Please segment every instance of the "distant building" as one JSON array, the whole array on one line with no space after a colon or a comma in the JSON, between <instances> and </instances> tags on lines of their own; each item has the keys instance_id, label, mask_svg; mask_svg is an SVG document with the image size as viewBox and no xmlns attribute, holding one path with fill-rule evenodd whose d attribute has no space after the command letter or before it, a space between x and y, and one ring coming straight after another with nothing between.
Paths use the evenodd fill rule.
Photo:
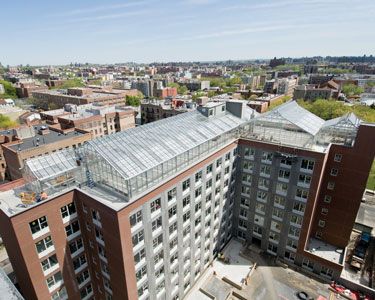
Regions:
<instances>
[{"instance_id":1,"label":"distant building","mask_svg":"<svg viewBox=\"0 0 375 300\"><path fill-rule=\"evenodd\" d=\"M32 92L39 91L46 91L48 90L48 86L44 85L37 85L34 83L19 83L16 87L16 92L18 97L21 98L27 98L32 96Z\"/></svg>"},{"instance_id":2,"label":"distant building","mask_svg":"<svg viewBox=\"0 0 375 300\"><path fill-rule=\"evenodd\" d=\"M151 98L154 97L154 84L155 84L154 80L150 79L143 79L145 80L141 80L133 81L131 87L133 89L135 89L139 91L143 94L143 96L147 98Z\"/></svg>"},{"instance_id":3,"label":"distant building","mask_svg":"<svg viewBox=\"0 0 375 300\"><path fill-rule=\"evenodd\" d=\"M313 74L318 73L318 65L304 65L304 73L307 74Z\"/></svg>"},{"instance_id":4,"label":"distant building","mask_svg":"<svg viewBox=\"0 0 375 300\"><path fill-rule=\"evenodd\" d=\"M271 79L273 80L269 80L265 81L263 90L264 92L265 93L272 94L276 91L277 87L277 83L275 79Z\"/></svg>"},{"instance_id":5,"label":"distant building","mask_svg":"<svg viewBox=\"0 0 375 300\"><path fill-rule=\"evenodd\" d=\"M93 138L105 135L112 134L116 132L123 131L135 127L135 112L132 108L123 106L107 106L96 104L90 104L78 106L68 104L62 109L40 112L42 119L51 125L58 124L63 130L73 128L75 128L87 131L91 133Z\"/></svg>"},{"instance_id":6,"label":"distant building","mask_svg":"<svg viewBox=\"0 0 375 300\"><path fill-rule=\"evenodd\" d=\"M104 87L100 88L98 87L96 88L72 88L65 90L58 90L38 91L32 93L33 97L39 100L44 101L47 105L52 103L61 108L66 104L72 104L79 105L93 103L98 103L110 105L111 104L123 104L127 95L135 96L138 95L138 91L134 89L130 90L123 90L113 89L110 87Z\"/></svg>"},{"instance_id":7,"label":"distant building","mask_svg":"<svg viewBox=\"0 0 375 300\"><path fill-rule=\"evenodd\" d=\"M4 94L5 92L5 90L3 84L0 84L0 94Z\"/></svg>"},{"instance_id":8,"label":"distant building","mask_svg":"<svg viewBox=\"0 0 375 300\"><path fill-rule=\"evenodd\" d=\"M293 96L293 94L294 90L298 83L298 78L284 78L282 79L278 79L277 90L277 94L282 94L286 96Z\"/></svg>"},{"instance_id":9,"label":"distant building","mask_svg":"<svg viewBox=\"0 0 375 300\"><path fill-rule=\"evenodd\" d=\"M255 110L256 112L261 113L266 112L268 108L268 103L265 101L260 101L252 100L254 101L249 101L247 105L251 108Z\"/></svg>"},{"instance_id":10,"label":"distant building","mask_svg":"<svg viewBox=\"0 0 375 300\"><path fill-rule=\"evenodd\" d=\"M165 88L157 89L155 95L155 97L159 98L176 97L177 95L177 88L173 87L167 87Z\"/></svg>"},{"instance_id":11,"label":"distant building","mask_svg":"<svg viewBox=\"0 0 375 300\"><path fill-rule=\"evenodd\" d=\"M332 80L334 76L332 75L328 75L322 74L324 75L318 74L312 74L314 75L310 75L308 82L309 84L313 84L317 85L326 83L331 80Z\"/></svg>"},{"instance_id":12,"label":"distant building","mask_svg":"<svg viewBox=\"0 0 375 300\"><path fill-rule=\"evenodd\" d=\"M191 101L186 101L178 99L173 99L171 100L146 100L142 101L141 106L141 123L145 124L173 116L190 111L196 109L196 103Z\"/></svg>"},{"instance_id":13,"label":"distant building","mask_svg":"<svg viewBox=\"0 0 375 300\"><path fill-rule=\"evenodd\" d=\"M306 101L313 101L319 98L322 99L331 99L333 95L333 91L331 88L327 87L321 87L314 85L300 85L295 88L293 96L293 99L298 100L298 99L302 99Z\"/></svg>"},{"instance_id":14,"label":"distant building","mask_svg":"<svg viewBox=\"0 0 375 300\"><path fill-rule=\"evenodd\" d=\"M91 139L91 135L89 132L79 129L74 129L62 130L42 125L31 129L33 136L6 143L1 145L8 169L10 177L13 180L21 177L21 170L24 166L24 162L28 159L43 155L67 148L71 148L76 147Z\"/></svg>"}]
</instances>

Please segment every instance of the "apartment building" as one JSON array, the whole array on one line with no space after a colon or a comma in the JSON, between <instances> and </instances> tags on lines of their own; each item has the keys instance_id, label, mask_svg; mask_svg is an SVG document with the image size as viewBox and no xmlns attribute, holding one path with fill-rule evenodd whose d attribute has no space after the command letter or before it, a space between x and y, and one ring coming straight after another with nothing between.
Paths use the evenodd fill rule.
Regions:
<instances>
[{"instance_id":1,"label":"apartment building","mask_svg":"<svg viewBox=\"0 0 375 300\"><path fill-rule=\"evenodd\" d=\"M180 114L188 111L195 110L197 106L195 102L191 101L187 101L180 99L171 99L161 100L152 99L148 100L143 100L141 104L141 123L145 124L166 118Z\"/></svg>"},{"instance_id":2,"label":"apartment building","mask_svg":"<svg viewBox=\"0 0 375 300\"><path fill-rule=\"evenodd\" d=\"M30 299L182 299L218 253L233 236L303 268L327 278L337 279L342 268L345 249L362 195L375 150L369 137L374 135L375 125L362 123L352 114L325 122L292 102L287 103L268 113L257 115L241 101L211 103L194 111L90 141L75 149L67 149L27 161L24 171L25 183L0 191L0 232L6 246L24 297Z\"/></svg>"},{"instance_id":3,"label":"apartment building","mask_svg":"<svg viewBox=\"0 0 375 300\"><path fill-rule=\"evenodd\" d=\"M30 128L31 135L24 138L19 136L11 142L1 144L3 155L5 159L10 179L14 180L22 177L22 169L26 160L32 158L45 155L66 148L76 147L91 139L91 134L85 130L77 129L69 129L63 130L45 126L46 125L38 125Z\"/></svg>"},{"instance_id":4,"label":"apartment building","mask_svg":"<svg viewBox=\"0 0 375 300\"><path fill-rule=\"evenodd\" d=\"M277 92L277 94L281 94L283 95L292 97L293 95L294 90L298 83L298 77L294 78L286 78L278 79Z\"/></svg>"},{"instance_id":5,"label":"apartment building","mask_svg":"<svg viewBox=\"0 0 375 300\"><path fill-rule=\"evenodd\" d=\"M110 105L117 104L124 104L126 95L133 96L138 96L138 91L134 89L130 90L121 90L113 89L110 87L101 88L97 88L72 88L65 90L55 90L39 91L31 92L34 98L43 102L48 106L48 104L54 104L60 108L67 104L71 104L80 105L92 103L98 103Z\"/></svg>"},{"instance_id":6,"label":"apartment building","mask_svg":"<svg viewBox=\"0 0 375 300\"><path fill-rule=\"evenodd\" d=\"M135 127L135 116L136 112L133 108L124 106L117 106L113 105L109 106L96 103L91 104L77 106L69 104L64 106L64 108L60 109L42 112L40 114L43 120L44 120L51 125L58 125L63 129L78 128L90 132L93 138L99 137L105 135L112 134L116 132L123 131Z\"/></svg>"}]
</instances>

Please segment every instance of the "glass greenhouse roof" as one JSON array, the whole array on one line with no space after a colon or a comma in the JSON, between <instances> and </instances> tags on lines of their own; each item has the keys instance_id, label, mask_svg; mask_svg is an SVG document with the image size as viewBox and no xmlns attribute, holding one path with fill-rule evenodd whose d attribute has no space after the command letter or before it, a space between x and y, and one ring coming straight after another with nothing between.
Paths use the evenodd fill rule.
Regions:
<instances>
[{"instance_id":1,"label":"glass greenhouse roof","mask_svg":"<svg viewBox=\"0 0 375 300\"><path fill-rule=\"evenodd\" d=\"M197 111L182 114L156 122L145 125L112 135L107 136L87 142L85 148L92 150L104 159L119 172L125 179L133 177L179 155L207 141L215 138L237 127L246 121L227 113L217 116L207 118Z\"/></svg>"}]
</instances>

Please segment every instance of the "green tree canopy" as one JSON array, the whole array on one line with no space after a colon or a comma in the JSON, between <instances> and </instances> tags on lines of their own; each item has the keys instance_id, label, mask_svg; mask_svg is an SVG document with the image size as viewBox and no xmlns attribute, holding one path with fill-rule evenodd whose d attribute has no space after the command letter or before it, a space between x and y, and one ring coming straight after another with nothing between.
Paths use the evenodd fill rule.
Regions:
<instances>
[{"instance_id":1,"label":"green tree canopy","mask_svg":"<svg viewBox=\"0 0 375 300\"><path fill-rule=\"evenodd\" d=\"M126 103L127 105L136 107L140 105L141 104L141 100L143 98L140 96L136 96L126 95Z\"/></svg>"},{"instance_id":2,"label":"green tree canopy","mask_svg":"<svg viewBox=\"0 0 375 300\"><path fill-rule=\"evenodd\" d=\"M9 82L4 80L0 80L0 85L1 83L4 87L5 93L0 96L3 98L17 98L16 88Z\"/></svg>"},{"instance_id":3,"label":"green tree canopy","mask_svg":"<svg viewBox=\"0 0 375 300\"><path fill-rule=\"evenodd\" d=\"M327 120L339 117L347 113L352 112L359 118L365 121L370 122L375 122L375 109L370 107L358 104L351 106L344 105L344 103L342 102L330 100L320 99L315 100L317 101L312 102L300 100L299 99L298 104L323 119Z\"/></svg>"},{"instance_id":4,"label":"green tree canopy","mask_svg":"<svg viewBox=\"0 0 375 300\"><path fill-rule=\"evenodd\" d=\"M0 129L8 129L16 126L17 124L17 122L11 120L9 117L2 114L0 114Z\"/></svg>"},{"instance_id":5,"label":"green tree canopy","mask_svg":"<svg viewBox=\"0 0 375 300\"><path fill-rule=\"evenodd\" d=\"M359 95L364 92L364 89L356 85L352 84L344 84L342 88L343 93L348 97L353 96Z\"/></svg>"}]
</instances>

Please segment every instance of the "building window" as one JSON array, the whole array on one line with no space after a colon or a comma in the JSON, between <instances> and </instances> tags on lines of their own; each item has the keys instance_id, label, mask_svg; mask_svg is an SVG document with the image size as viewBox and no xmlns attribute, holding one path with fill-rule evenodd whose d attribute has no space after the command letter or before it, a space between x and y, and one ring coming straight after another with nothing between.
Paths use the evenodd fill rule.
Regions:
<instances>
[{"instance_id":1,"label":"building window","mask_svg":"<svg viewBox=\"0 0 375 300\"><path fill-rule=\"evenodd\" d=\"M140 209L139 211L135 213L130 216L130 221L131 227L132 227L141 222L142 222L142 212Z\"/></svg>"},{"instance_id":2,"label":"building window","mask_svg":"<svg viewBox=\"0 0 375 300\"><path fill-rule=\"evenodd\" d=\"M185 222L189 220L190 220L190 211L189 211L184 214L183 215L183 222ZM197 205L196 208L197 210Z\"/></svg>"},{"instance_id":3,"label":"building window","mask_svg":"<svg viewBox=\"0 0 375 300\"><path fill-rule=\"evenodd\" d=\"M85 264L86 264L87 261L85 256L84 254L80 256L77 259L73 260L73 266L74 270L77 270L78 269Z\"/></svg>"},{"instance_id":4,"label":"building window","mask_svg":"<svg viewBox=\"0 0 375 300\"><path fill-rule=\"evenodd\" d=\"M67 292L65 287L62 287L62 288L52 294L51 299L53 300L68 299Z\"/></svg>"},{"instance_id":5,"label":"building window","mask_svg":"<svg viewBox=\"0 0 375 300\"><path fill-rule=\"evenodd\" d=\"M219 174L216 174L216 182L219 181L220 181L221 177L221 173L217 173Z\"/></svg>"},{"instance_id":6,"label":"building window","mask_svg":"<svg viewBox=\"0 0 375 300\"><path fill-rule=\"evenodd\" d=\"M321 213L323 215L327 215L328 213L328 209L326 208L322 208Z\"/></svg>"},{"instance_id":7,"label":"building window","mask_svg":"<svg viewBox=\"0 0 375 300\"><path fill-rule=\"evenodd\" d=\"M231 153L230 152L226 154L225 157L225 161L229 161L230 159Z\"/></svg>"},{"instance_id":8,"label":"building window","mask_svg":"<svg viewBox=\"0 0 375 300\"><path fill-rule=\"evenodd\" d=\"M170 201L176 198L177 192L177 188L175 187L169 191L168 192L168 201Z\"/></svg>"},{"instance_id":9,"label":"building window","mask_svg":"<svg viewBox=\"0 0 375 300\"><path fill-rule=\"evenodd\" d=\"M241 186L241 193L248 195L250 194L250 187L246 186Z\"/></svg>"},{"instance_id":10,"label":"building window","mask_svg":"<svg viewBox=\"0 0 375 300\"><path fill-rule=\"evenodd\" d=\"M240 202L241 205L248 207L250 206L250 200L244 197L241 197Z\"/></svg>"},{"instance_id":11,"label":"building window","mask_svg":"<svg viewBox=\"0 0 375 300\"><path fill-rule=\"evenodd\" d=\"M285 202L286 202L285 198L278 195L275 195L274 200L274 204L282 207L285 207Z\"/></svg>"},{"instance_id":12,"label":"building window","mask_svg":"<svg viewBox=\"0 0 375 300\"><path fill-rule=\"evenodd\" d=\"M293 249L297 249L298 243L298 241L292 239L288 239L287 241L287 245L288 247Z\"/></svg>"},{"instance_id":13,"label":"building window","mask_svg":"<svg viewBox=\"0 0 375 300\"><path fill-rule=\"evenodd\" d=\"M159 236L153 239L153 248L155 248L162 243L163 239L163 237L161 233Z\"/></svg>"},{"instance_id":14,"label":"building window","mask_svg":"<svg viewBox=\"0 0 375 300\"><path fill-rule=\"evenodd\" d=\"M278 177L281 179L289 180L290 176L290 171L281 169L279 171Z\"/></svg>"},{"instance_id":15,"label":"building window","mask_svg":"<svg viewBox=\"0 0 375 300\"><path fill-rule=\"evenodd\" d=\"M176 215L177 211L177 207L176 205L172 207L168 210L168 212L169 218L171 218Z\"/></svg>"},{"instance_id":16,"label":"building window","mask_svg":"<svg viewBox=\"0 0 375 300\"><path fill-rule=\"evenodd\" d=\"M261 203L257 202L255 206L255 209L256 211L264 214L265 210L265 205Z\"/></svg>"},{"instance_id":17,"label":"building window","mask_svg":"<svg viewBox=\"0 0 375 300\"><path fill-rule=\"evenodd\" d=\"M253 157L255 153L255 150L252 148L245 148L244 151L244 156L247 157Z\"/></svg>"},{"instance_id":18,"label":"building window","mask_svg":"<svg viewBox=\"0 0 375 300\"><path fill-rule=\"evenodd\" d=\"M201 196L202 192L202 187L199 187L199 188L195 190L195 198L197 198Z\"/></svg>"},{"instance_id":19,"label":"building window","mask_svg":"<svg viewBox=\"0 0 375 300\"><path fill-rule=\"evenodd\" d=\"M53 287L53 286L58 284L62 282L62 276L61 272L58 272L51 276L52 277L47 278L46 282L48 287L49 288Z\"/></svg>"},{"instance_id":20,"label":"building window","mask_svg":"<svg viewBox=\"0 0 375 300\"><path fill-rule=\"evenodd\" d=\"M36 246L37 251L39 254L51 247L53 246L53 244L51 236L48 236L43 239L39 241L35 244Z\"/></svg>"},{"instance_id":21,"label":"building window","mask_svg":"<svg viewBox=\"0 0 375 300\"><path fill-rule=\"evenodd\" d=\"M206 183L206 189L210 189L208 188L212 187L212 179L209 179Z\"/></svg>"},{"instance_id":22,"label":"building window","mask_svg":"<svg viewBox=\"0 0 375 300\"><path fill-rule=\"evenodd\" d=\"M300 174L298 179L298 183L300 183L306 185L310 185L312 177L308 175L306 175Z\"/></svg>"},{"instance_id":23,"label":"building window","mask_svg":"<svg viewBox=\"0 0 375 300\"><path fill-rule=\"evenodd\" d=\"M342 158L342 154L335 154L334 159L335 162L341 162Z\"/></svg>"},{"instance_id":24,"label":"building window","mask_svg":"<svg viewBox=\"0 0 375 300\"><path fill-rule=\"evenodd\" d=\"M280 232L282 227L281 223L277 222L272 220L271 223L270 229L274 230L272 231Z\"/></svg>"},{"instance_id":25,"label":"building window","mask_svg":"<svg viewBox=\"0 0 375 300\"><path fill-rule=\"evenodd\" d=\"M330 175L333 176L337 176L338 174L338 169L332 168L330 172Z\"/></svg>"},{"instance_id":26,"label":"building window","mask_svg":"<svg viewBox=\"0 0 375 300\"><path fill-rule=\"evenodd\" d=\"M65 227L65 229L67 237L68 237L74 234L75 233L77 233L80 229L79 223L78 220L73 222L72 223Z\"/></svg>"},{"instance_id":27,"label":"building window","mask_svg":"<svg viewBox=\"0 0 375 300\"><path fill-rule=\"evenodd\" d=\"M141 267L136 273L136 277L137 281L140 281L146 274L147 276L147 267L145 266Z\"/></svg>"},{"instance_id":28,"label":"building window","mask_svg":"<svg viewBox=\"0 0 375 300\"><path fill-rule=\"evenodd\" d=\"M305 199L305 201L308 197L308 193L309 194L307 190L297 189L296 192L296 197L301 199Z\"/></svg>"},{"instance_id":29,"label":"building window","mask_svg":"<svg viewBox=\"0 0 375 300\"><path fill-rule=\"evenodd\" d=\"M269 177L271 172L271 167L267 165L268 166L264 165L261 165L260 171L260 175Z\"/></svg>"},{"instance_id":30,"label":"building window","mask_svg":"<svg viewBox=\"0 0 375 300\"><path fill-rule=\"evenodd\" d=\"M246 183L247 184L251 184L252 180L252 176L248 174L245 174L245 172L242 176L242 182Z\"/></svg>"},{"instance_id":31,"label":"building window","mask_svg":"<svg viewBox=\"0 0 375 300\"><path fill-rule=\"evenodd\" d=\"M200 171L196 173L195 176L195 181L196 183L202 180L202 171Z\"/></svg>"},{"instance_id":32,"label":"building window","mask_svg":"<svg viewBox=\"0 0 375 300\"><path fill-rule=\"evenodd\" d=\"M259 188L268 189L269 187L269 180L263 178L259 178L258 182L258 186Z\"/></svg>"},{"instance_id":33,"label":"building window","mask_svg":"<svg viewBox=\"0 0 375 300\"><path fill-rule=\"evenodd\" d=\"M86 285L80 292L80 294L81 298L85 298L87 296L92 293L92 285L90 284Z\"/></svg>"},{"instance_id":34,"label":"building window","mask_svg":"<svg viewBox=\"0 0 375 300\"><path fill-rule=\"evenodd\" d=\"M63 219L66 217L67 217L74 214L75 212L76 214L76 208L74 203L72 202L65 206L61 207L61 215Z\"/></svg>"},{"instance_id":35,"label":"building window","mask_svg":"<svg viewBox=\"0 0 375 300\"><path fill-rule=\"evenodd\" d=\"M273 253L277 253L277 246L274 245L270 243L268 245L268 250Z\"/></svg>"},{"instance_id":36,"label":"building window","mask_svg":"<svg viewBox=\"0 0 375 300\"><path fill-rule=\"evenodd\" d=\"M138 287L138 296L140 297L145 294L148 293L148 282L144 283L139 289Z\"/></svg>"},{"instance_id":37,"label":"building window","mask_svg":"<svg viewBox=\"0 0 375 300\"><path fill-rule=\"evenodd\" d=\"M93 220L98 221L100 222L101 218L100 217L99 211L92 209L92 216Z\"/></svg>"},{"instance_id":38,"label":"building window","mask_svg":"<svg viewBox=\"0 0 375 300\"><path fill-rule=\"evenodd\" d=\"M161 199L159 198L157 199L152 201L150 204L151 213L155 212L156 211L161 208Z\"/></svg>"},{"instance_id":39,"label":"building window","mask_svg":"<svg viewBox=\"0 0 375 300\"><path fill-rule=\"evenodd\" d=\"M251 162L245 161L243 165L243 170L245 171L252 172L253 170L254 164Z\"/></svg>"},{"instance_id":40,"label":"building window","mask_svg":"<svg viewBox=\"0 0 375 300\"><path fill-rule=\"evenodd\" d=\"M305 209L305 204L298 202L294 202L293 210L299 212L304 213Z\"/></svg>"},{"instance_id":41,"label":"building window","mask_svg":"<svg viewBox=\"0 0 375 300\"><path fill-rule=\"evenodd\" d=\"M81 238L78 239L73 241L74 242L69 243L69 247L71 254L73 254L83 247L83 243Z\"/></svg>"},{"instance_id":42,"label":"building window","mask_svg":"<svg viewBox=\"0 0 375 300\"><path fill-rule=\"evenodd\" d=\"M212 164L211 164L209 165L208 165L206 169L206 173L208 174L212 172Z\"/></svg>"},{"instance_id":43,"label":"building window","mask_svg":"<svg viewBox=\"0 0 375 300\"><path fill-rule=\"evenodd\" d=\"M269 239L275 242L279 242L279 234L276 233L272 231L270 231L269 235Z\"/></svg>"},{"instance_id":44,"label":"building window","mask_svg":"<svg viewBox=\"0 0 375 300\"><path fill-rule=\"evenodd\" d=\"M85 270L79 274L76 278L79 285L81 284L90 278L89 271L87 270Z\"/></svg>"},{"instance_id":45,"label":"building window","mask_svg":"<svg viewBox=\"0 0 375 300\"><path fill-rule=\"evenodd\" d=\"M32 234L34 234L42 230L43 229L48 227L47 219L46 216L43 216L29 223L29 224Z\"/></svg>"},{"instance_id":46,"label":"building window","mask_svg":"<svg viewBox=\"0 0 375 300\"><path fill-rule=\"evenodd\" d=\"M302 266L308 268L308 269L313 270L314 266L314 263L308 259L307 258L303 258Z\"/></svg>"},{"instance_id":47,"label":"building window","mask_svg":"<svg viewBox=\"0 0 375 300\"><path fill-rule=\"evenodd\" d=\"M134 259L136 265L137 264L141 261L146 257L145 249L142 249L134 255Z\"/></svg>"},{"instance_id":48,"label":"building window","mask_svg":"<svg viewBox=\"0 0 375 300\"><path fill-rule=\"evenodd\" d=\"M290 159L282 158L280 162L280 164L286 166L290 166L292 165L292 161Z\"/></svg>"},{"instance_id":49,"label":"building window","mask_svg":"<svg viewBox=\"0 0 375 300\"><path fill-rule=\"evenodd\" d=\"M263 202L267 201L268 197L268 193L267 193L263 191L257 191L257 200L263 201Z\"/></svg>"},{"instance_id":50,"label":"building window","mask_svg":"<svg viewBox=\"0 0 375 300\"><path fill-rule=\"evenodd\" d=\"M247 222L242 219L239 219L238 224L238 226L242 227L246 229L247 229Z\"/></svg>"},{"instance_id":51,"label":"building window","mask_svg":"<svg viewBox=\"0 0 375 300\"><path fill-rule=\"evenodd\" d=\"M325 203L331 203L332 197L329 195L325 195L324 200Z\"/></svg>"},{"instance_id":52,"label":"building window","mask_svg":"<svg viewBox=\"0 0 375 300\"><path fill-rule=\"evenodd\" d=\"M286 195L287 193L288 188L288 184L284 183L282 183L278 182L276 185L276 192L282 194L282 195Z\"/></svg>"},{"instance_id":53,"label":"building window","mask_svg":"<svg viewBox=\"0 0 375 300\"><path fill-rule=\"evenodd\" d=\"M273 158L273 153L264 151L262 154L262 159L260 159L264 162L271 163Z\"/></svg>"},{"instance_id":54,"label":"building window","mask_svg":"<svg viewBox=\"0 0 375 300\"><path fill-rule=\"evenodd\" d=\"M216 166L217 168L221 166L222 162L222 158L219 158L216 162Z\"/></svg>"},{"instance_id":55,"label":"building window","mask_svg":"<svg viewBox=\"0 0 375 300\"><path fill-rule=\"evenodd\" d=\"M173 224L169 226L169 235L172 235L176 230L177 232L177 222L173 223Z\"/></svg>"},{"instance_id":56,"label":"building window","mask_svg":"<svg viewBox=\"0 0 375 300\"><path fill-rule=\"evenodd\" d=\"M246 235L243 231L239 230L238 231L238 237L244 239L246 239Z\"/></svg>"},{"instance_id":57,"label":"building window","mask_svg":"<svg viewBox=\"0 0 375 300\"><path fill-rule=\"evenodd\" d=\"M136 245L144 240L144 237L143 230L140 230L139 232L132 236L133 247L137 246Z\"/></svg>"},{"instance_id":58,"label":"building window","mask_svg":"<svg viewBox=\"0 0 375 300\"><path fill-rule=\"evenodd\" d=\"M162 226L162 217L160 216L152 222L152 231L155 231Z\"/></svg>"},{"instance_id":59,"label":"building window","mask_svg":"<svg viewBox=\"0 0 375 300\"><path fill-rule=\"evenodd\" d=\"M239 215L244 218L247 218L247 210L242 208L241 207Z\"/></svg>"},{"instance_id":60,"label":"building window","mask_svg":"<svg viewBox=\"0 0 375 300\"><path fill-rule=\"evenodd\" d=\"M297 237L298 238L300 234L300 229L292 226L290 226L289 229L288 234L291 236Z\"/></svg>"},{"instance_id":61,"label":"building window","mask_svg":"<svg viewBox=\"0 0 375 300\"><path fill-rule=\"evenodd\" d=\"M314 165L314 161L309 160L305 159L303 159L301 163L301 169L312 171L313 171Z\"/></svg>"},{"instance_id":62,"label":"building window","mask_svg":"<svg viewBox=\"0 0 375 300\"><path fill-rule=\"evenodd\" d=\"M274 216L280 219L284 219L283 218L284 213L281 209L273 208L273 214L272 212L273 216Z\"/></svg>"},{"instance_id":63,"label":"building window","mask_svg":"<svg viewBox=\"0 0 375 300\"><path fill-rule=\"evenodd\" d=\"M291 260L289 261L294 261L295 259L295 253L287 251L285 251L285 255L284 255L286 259Z\"/></svg>"},{"instance_id":64,"label":"building window","mask_svg":"<svg viewBox=\"0 0 375 300\"><path fill-rule=\"evenodd\" d=\"M335 186L335 183L333 182L328 182L327 187L328 190L333 190Z\"/></svg>"},{"instance_id":65,"label":"building window","mask_svg":"<svg viewBox=\"0 0 375 300\"><path fill-rule=\"evenodd\" d=\"M56 254L54 254L41 262L41 264L43 271L47 271L48 269L53 268L56 264L57 266L58 262Z\"/></svg>"},{"instance_id":66,"label":"building window","mask_svg":"<svg viewBox=\"0 0 375 300\"><path fill-rule=\"evenodd\" d=\"M154 256L154 265L157 265L159 262L160 261L164 258L164 254L163 250L161 251L157 254Z\"/></svg>"},{"instance_id":67,"label":"building window","mask_svg":"<svg viewBox=\"0 0 375 300\"><path fill-rule=\"evenodd\" d=\"M293 215L291 216L291 220L290 222L294 224L301 225L302 225L303 218L300 216Z\"/></svg>"},{"instance_id":68,"label":"building window","mask_svg":"<svg viewBox=\"0 0 375 300\"><path fill-rule=\"evenodd\" d=\"M324 226L325 228L325 221L323 220L319 220L318 222L318 226L323 228Z\"/></svg>"},{"instance_id":69,"label":"building window","mask_svg":"<svg viewBox=\"0 0 375 300\"><path fill-rule=\"evenodd\" d=\"M189 189L190 187L190 179L186 179L188 180L183 181L182 186L183 191L185 191Z\"/></svg>"},{"instance_id":70,"label":"building window","mask_svg":"<svg viewBox=\"0 0 375 300\"><path fill-rule=\"evenodd\" d=\"M253 232L258 234L261 235L262 235L262 227L260 227L256 225L254 225L253 230Z\"/></svg>"},{"instance_id":71,"label":"building window","mask_svg":"<svg viewBox=\"0 0 375 300\"><path fill-rule=\"evenodd\" d=\"M333 274L333 270L330 269L324 266L322 266L321 269L320 274L321 274L330 278L332 278Z\"/></svg>"}]
</instances>

